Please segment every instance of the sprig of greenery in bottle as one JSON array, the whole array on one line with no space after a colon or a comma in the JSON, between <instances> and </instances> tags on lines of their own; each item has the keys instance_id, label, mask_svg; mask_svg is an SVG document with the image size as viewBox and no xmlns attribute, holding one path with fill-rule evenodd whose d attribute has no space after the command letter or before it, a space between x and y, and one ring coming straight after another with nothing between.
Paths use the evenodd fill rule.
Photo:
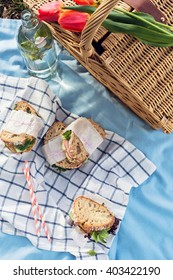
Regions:
<instances>
[{"instance_id":1,"label":"sprig of greenery in bottle","mask_svg":"<svg viewBox=\"0 0 173 280\"><path fill-rule=\"evenodd\" d=\"M21 48L25 50L25 56L29 59L33 61L38 60L42 60L43 58L43 53L39 47L36 43L36 42L38 38L43 38L41 39L46 40L46 44L45 44L44 48L47 49L51 48L51 43L52 39L51 34L50 35L45 26L42 26L42 27L38 29L34 35L33 40L34 41L28 40L24 41L20 43Z\"/></svg>"},{"instance_id":2,"label":"sprig of greenery in bottle","mask_svg":"<svg viewBox=\"0 0 173 280\"><path fill-rule=\"evenodd\" d=\"M43 54L41 53L39 49L35 44L30 41L25 41L21 43L21 48L26 49L24 50L28 52L25 52L25 56L29 59L33 61L40 59L44 58L43 57Z\"/></svg>"}]
</instances>

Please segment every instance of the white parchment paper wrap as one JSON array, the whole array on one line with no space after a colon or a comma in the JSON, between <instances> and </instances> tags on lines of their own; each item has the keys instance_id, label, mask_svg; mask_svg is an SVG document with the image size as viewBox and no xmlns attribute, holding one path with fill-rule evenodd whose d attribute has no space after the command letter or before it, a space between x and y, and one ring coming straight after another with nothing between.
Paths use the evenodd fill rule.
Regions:
<instances>
[{"instance_id":1,"label":"white parchment paper wrap","mask_svg":"<svg viewBox=\"0 0 173 280\"><path fill-rule=\"evenodd\" d=\"M27 113L23 111L19 110L20 111L12 110L6 122L2 128L2 130L5 130L11 133L17 134L24 133L25 133L34 137L37 138L38 135L41 129L43 128L44 124L41 118L35 115Z\"/></svg>"},{"instance_id":2,"label":"white parchment paper wrap","mask_svg":"<svg viewBox=\"0 0 173 280\"><path fill-rule=\"evenodd\" d=\"M55 162L60 162L62 160L66 158L66 156L63 150L62 149L62 139L60 135L52 139L46 144L42 147L42 149L47 161L48 161L50 165L57 163Z\"/></svg>"},{"instance_id":3,"label":"white parchment paper wrap","mask_svg":"<svg viewBox=\"0 0 173 280\"><path fill-rule=\"evenodd\" d=\"M103 141L103 139L94 127L86 118L80 117L69 125L68 126L65 130L65 131L70 130L72 130L81 141L83 144L87 152L88 152L90 156Z\"/></svg>"}]
</instances>

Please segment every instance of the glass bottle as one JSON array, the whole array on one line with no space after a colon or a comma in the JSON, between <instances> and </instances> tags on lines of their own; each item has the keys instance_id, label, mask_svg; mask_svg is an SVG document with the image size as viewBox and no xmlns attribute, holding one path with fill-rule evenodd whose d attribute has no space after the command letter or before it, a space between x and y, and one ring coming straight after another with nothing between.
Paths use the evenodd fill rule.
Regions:
<instances>
[{"instance_id":1,"label":"glass bottle","mask_svg":"<svg viewBox=\"0 0 173 280\"><path fill-rule=\"evenodd\" d=\"M54 41L50 30L46 24L39 20L37 16L30 10L24 10L21 14L22 25L20 27L18 33L17 41L18 43L18 47L24 59L27 68L29 73L33 76L44 79L48 79L55 75L57 68L57 54L56 54Z\"/></svg>"}]
</instances>

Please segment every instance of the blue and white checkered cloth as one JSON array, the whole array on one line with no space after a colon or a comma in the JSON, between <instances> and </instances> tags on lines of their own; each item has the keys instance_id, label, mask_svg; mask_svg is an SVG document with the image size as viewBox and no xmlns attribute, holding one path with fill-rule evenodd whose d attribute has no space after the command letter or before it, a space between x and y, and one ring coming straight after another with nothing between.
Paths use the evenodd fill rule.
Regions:
<instances>
[{"instance_id":1,"label":"blue and white checkered cloth","mask_svg":"<svg viewBox=\"0 0 173 280\"><path fill-rule=\"evenodd\" d=\"M19 155L11 154L1 141L0 146L0 229L2 232L26 237L31 241L33 245L39 248L49 250L70 252L78 259L107 259L109 250L114 237L114 235L110 235L109 241L105 245L88 240L83 248L77 245L71 235L72 229L69 223L69 214L74 198L79 194L96 194L112 202L116 213L116 217L122 222L128 202L129 194L131 187L136 187L143 183L156 169L154 165L145 155L129 142L115 133L106 130L106 138L96 151L92 154L86 164L77 169L61 172L56 171L49 167L42 152L43 136L55 120L58 120L68 124L78 117L63 108L58 97L52 93L48 85L45 81L35 78L18 78L14 77L0 76L0 131L6 119L16 102L22 99L30 103L42 117L44 121L44 127L38 137L37 143L32 151ZM51 237L51 242L48 241L43 229L39 238L36 234L34 220L27 183L23 171L25 160L29 162L30 169L37 199L45 218ZM96 256L91 256L87 253L90 249L96 251Z\"/></svg>"}]
</instances>

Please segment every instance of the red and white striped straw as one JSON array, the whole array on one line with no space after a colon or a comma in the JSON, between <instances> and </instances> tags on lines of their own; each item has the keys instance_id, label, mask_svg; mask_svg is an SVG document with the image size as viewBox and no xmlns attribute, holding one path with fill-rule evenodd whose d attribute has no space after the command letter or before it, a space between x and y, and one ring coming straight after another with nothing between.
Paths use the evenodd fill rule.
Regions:
<instances>
[{"instance_id":1,"label":"red and white striped straw","mask_svg":"<svg viewBox=\"0 0 173 280\"><path fill-rule=\"evenodd\" d=\"M38 213L42 224L42 226L44 230L48 240L50 241L51 240L47 226L43 216L41 212L40 206L39 206L37 201L35 202L36 204Z\"/></svg>"},{"instance_id":2,"label":"red and white striped straw","mask_svg":"<svg viewBox=\"0 0 173 280\"><path fill-rule=\"evenodd\" d=\"M29 172L29 167L28 162L25 162L25 165L24 172L28 185L29 190L30 192L30 196L32 207L33 214L35 223L36 231L37 236L40 236L39 223L39 222L37 218L37 208L35 202L36 201L33 188L30 175Z\"/></svg>"},{"instance_id":3,"label":"red and white striped straw","mask_svg":"<svg viewBox=\"0 0 173 280\"><path fill-rule=\"evenodd\" d=\"M40 219L47 238L49 241L51 240L47 226L45 221L41 212L41 210L40 206L39 206L35 195L33 186L29 170L29 166L28 161L25 161L25 165L24 172L30 193L30 196L34 218L36 228L36 232L37 236L40 236L40 232L38 219L37 218L37 214L39 214Z\"/></svg>"}]
</instances>

